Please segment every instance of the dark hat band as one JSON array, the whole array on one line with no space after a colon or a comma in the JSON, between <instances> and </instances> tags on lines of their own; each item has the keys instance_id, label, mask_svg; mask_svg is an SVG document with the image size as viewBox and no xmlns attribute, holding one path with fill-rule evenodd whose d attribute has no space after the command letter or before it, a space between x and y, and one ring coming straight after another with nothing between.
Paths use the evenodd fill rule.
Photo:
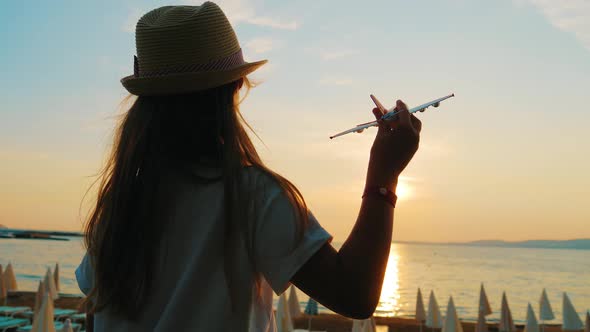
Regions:
<instances>
[{"instance_id":1,"label":"dark hat band","mask_svg":"<svg viewBox=\"0 0 590 332\"><path fill-rule=\"evenodd\" d=\"M246 63L243 58L242 50L241 47L238 51L226 57L210 61L210 62L198 64L184 64L170 67L156 71L146 72L140 72L137 56L134 56L134 77L139 78L143 78L163 76L173 74L190 73L212 71L221 71L231 69Z\"/></svg>"}]
</instances>

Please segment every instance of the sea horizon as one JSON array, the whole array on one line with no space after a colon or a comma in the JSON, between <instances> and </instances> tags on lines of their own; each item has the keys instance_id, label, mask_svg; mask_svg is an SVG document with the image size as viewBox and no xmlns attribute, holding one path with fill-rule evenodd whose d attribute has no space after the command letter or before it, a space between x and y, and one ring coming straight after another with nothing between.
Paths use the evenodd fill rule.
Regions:
<instances>
[{"instance_id":1,"label":"sea horizon","mask_svg":"<svg viewBox=\"0 0 590 332\"><path fill-rule=\"evenodd\" d=\"M483 239L467 241L452 242L437 242L409 240L392 240L391 244L438 245L463 246L499 247L518 248L562 249L581 250L590 250L590 238L576 238L572 239L533 239L517 241L511 241L499 239ZM24 232L37 233L50 235L79 237L83 236L83 232L78 231L38 229L14 228L10 228L0 224L0 235L3 233ZM344 243L341 241L335 241L334 244L339 244Z\"/></svg>"}]
</instances>

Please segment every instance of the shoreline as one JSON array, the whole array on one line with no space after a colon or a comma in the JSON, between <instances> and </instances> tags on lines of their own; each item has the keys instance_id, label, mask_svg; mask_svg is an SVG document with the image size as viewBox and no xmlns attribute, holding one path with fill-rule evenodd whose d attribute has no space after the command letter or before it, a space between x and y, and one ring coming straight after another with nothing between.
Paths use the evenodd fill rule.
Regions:
<instances>
[{"instance_id":1,"label":"shoreline","mask_svg":"<svg viewBox=\"0 0 590 332\"><path fill-rule=\"evenodd\" d=\"M312 330L335 332L346 332L351 331L353 320L340 315L327 313L322 313L316 316L311 316ZM424 326L421 329L419 322L414 319L406 317L384 317L374 316L375 320L378 326L384 326L388 327L388 331L401 332L440 332L440 329L431 329ZM36 292L28 291L8 292L8 294L5 305L12 306L34 306ZM72 309L78 310L80 301L82 297L78 295L60 293L60 298L55 301L55 308ZM310 316L303 314L301 316L293 319L294 328L299 329L306 329L308 325ZM475 332L476 322L466 321L461 321L464 332ZM545 332L561 332L561 325L557 324L545 325ZM487 324L489 332L494 332L498 331L498 324ZM525 327L521 324L516 324L518 332L522 331Z\"/></svg>"}]
</instances>

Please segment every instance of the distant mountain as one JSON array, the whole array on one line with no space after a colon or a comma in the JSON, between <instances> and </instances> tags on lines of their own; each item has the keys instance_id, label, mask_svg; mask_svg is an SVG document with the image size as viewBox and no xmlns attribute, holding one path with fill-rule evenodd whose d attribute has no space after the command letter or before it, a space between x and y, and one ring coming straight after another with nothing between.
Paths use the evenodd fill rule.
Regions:
<instances>
[{"instance_id":1,"label":"distant mountain","mask_svg":"<svg viewBox=\"0 0 590 332\"><path fill-rule=\"evenodd\" d=\"M532 240L516 242L510 242L499 240L484 240L465 243L463 245L476 246L508 247L515 248L535 248L558 249L567 249L590 250L590 239L575 239L571 240Z\"/></svg>"},{"instance_id":2,"label":"distant mountain","mask_svg":"<svg viewBox=\"0 0 590 332\"><path fill-rule=\"evenodd\" d=\"M489 247L523 248L559 249L590 250L590 239L573 239L571 240L534 240L515 242L511 242L500 240L483 240L459 243L440 243L408 241L394 241L397 243L420 244L441 245L466 246Z\"/></svg>"}]
</instances>

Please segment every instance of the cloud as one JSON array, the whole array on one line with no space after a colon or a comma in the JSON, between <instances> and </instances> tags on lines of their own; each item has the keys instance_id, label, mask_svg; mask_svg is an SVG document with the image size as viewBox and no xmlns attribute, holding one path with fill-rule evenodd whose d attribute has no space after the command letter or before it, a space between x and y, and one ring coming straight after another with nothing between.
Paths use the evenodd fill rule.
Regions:
<instances>
[{"instance_id":1,"label":"cloud","mask_svg":"<svg viewBox=\"0 0 590 332\"><path fill-rule=\"evenodd\" d=\"M515 4L522 5L527 4L532 5L538 9L547 19L552 25L563 31L571 33L576 37L583 46L590 50L590 1L584 0L564 0L560 1L556 0L514 0Z\"/></svg>"},{"instance_id":2,"label":"cloud","mask_svg":"<svg viewBox=\"0 0 590 332\"><path fill-rule=\"evenodd\" d=\"M335 85L339 86L346 85L351 85L355 82L352 79L343 77L324 77L319 80L319 84L322 85Z\"/></svg>"},{"instance_id":3,"label":"cloud","mask_svg":"<svg viewBox=\"0 0 590 332\"><path fill-rule=\"evenodd\" d=\"M237 25L244 23L258 26L284 30L296 30L300 25L297 21L290 19L284 19L274 15L272 16L260 14L256 4L260 1L246 0L218 0L216 2L224 12L232 24ZM194 5L198 5L203 2L200 0L188 0L187 3Z\"/></svg>"},{"instance_id":4,"label":"cloud","mask_svg":"<svg viewBox=\"0 0 590 332\"><path fill-rule=\"evenodd\" d=\"M276 46L276 42L269 38L259 37L250 40L245 43L245 46L247 50L247 53L251 53L258 54L265 53L273 49L274 46Z\"/></svg>"},{"instance_id":5,"label":"cloud","mask_svg":"<svg viewBox=\"0 0 590 332\"><path fill-rule=\"evenodd\" d=\"M262 16L258 16L247 18L244 22L255 25L273 28L277 29L290 30L296 30L300 25L295 21L281 21L283 20Z\"/></svg>"},{"instance_id":6,"label":"cloud","mask_svg":"<svg viewBox=\"0 0 590 332\"><path fill-rule=\"evenodd\" d=\"M264 15L259 13L257 7L263 7L255 5L260 1L250 0L217 0L216 2L224 12L230 21L234 26L245 23L262 27L266 27L274 29L287 30L296 30L301 25L295 20L282 18L276 15ZM123 32L135 33L135 26L140 17L149 10L141 8L132 9L122 25ZM205 1L201 0L185 0L183 4L192 5L200 5ZM164 3L172 5L177 3L169 1L169 3Z\"/></svg>"}]
</instances>

